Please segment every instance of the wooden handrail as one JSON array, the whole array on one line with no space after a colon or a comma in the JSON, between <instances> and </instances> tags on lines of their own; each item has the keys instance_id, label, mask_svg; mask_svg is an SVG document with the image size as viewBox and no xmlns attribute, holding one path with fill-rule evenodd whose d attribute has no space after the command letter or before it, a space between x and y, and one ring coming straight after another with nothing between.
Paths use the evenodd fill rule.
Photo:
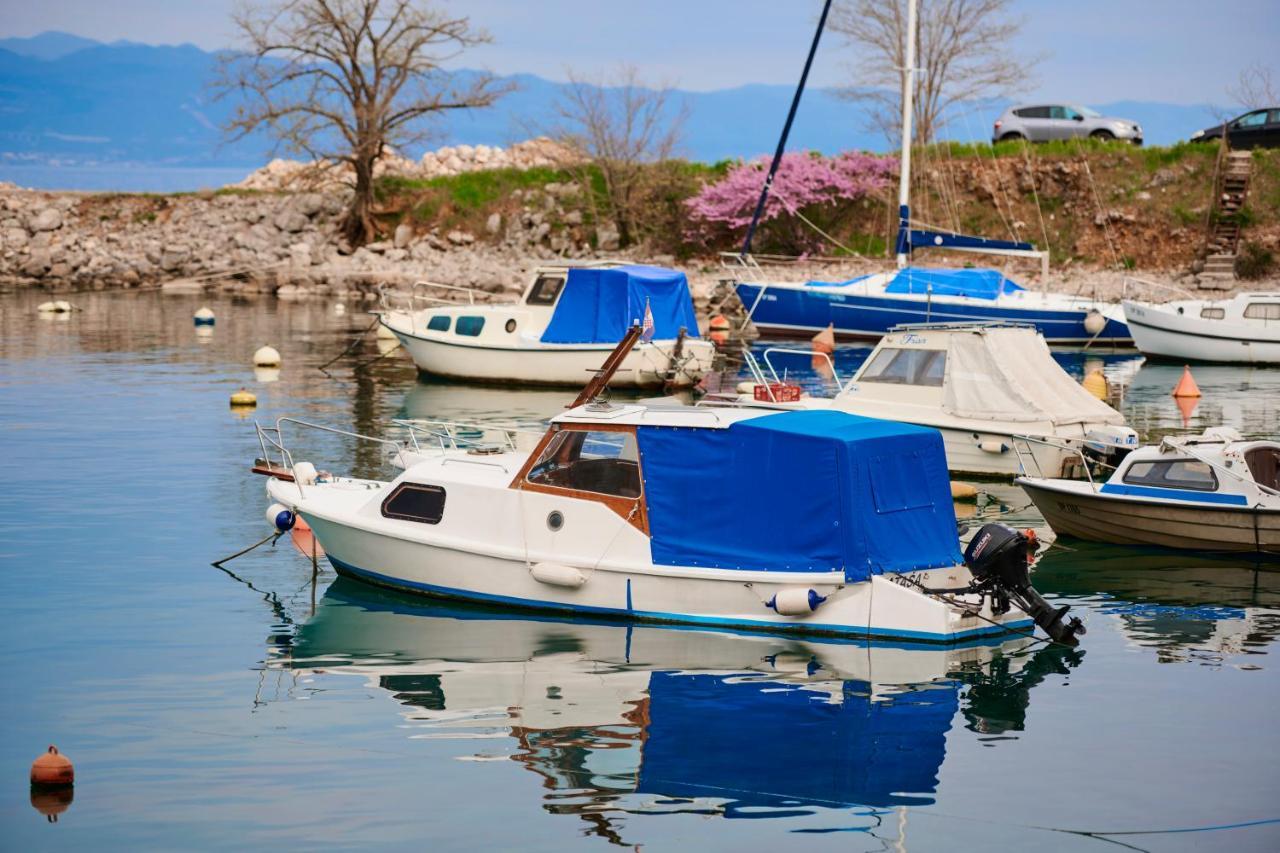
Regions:
<instances>
[{"instance_id":1,"label":"wooden handrail","mask_svg":"<svg viewBox=\"0 0 1280 853\"><path fill-rule=\"evenodd\" d=\"M599 369L595 373L574 401L568 408L575 408L592 400L605 388L631 350L641 334L641 328L640 324L634 324L627 332Z\"/></svg>"}]
</instances>

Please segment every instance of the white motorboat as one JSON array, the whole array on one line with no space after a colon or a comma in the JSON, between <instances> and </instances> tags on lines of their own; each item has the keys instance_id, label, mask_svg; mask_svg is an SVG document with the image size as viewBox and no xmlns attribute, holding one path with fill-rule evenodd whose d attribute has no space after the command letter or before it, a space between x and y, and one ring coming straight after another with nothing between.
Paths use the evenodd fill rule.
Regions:
<instances>
[{"instance_id":1,"label":"white motorboat","mask_svg":"<svg viewBox=\"0 0 1280 853\"><path fill-rule=\"evenodd\" d=\"M1280 292L1238 293L1226 300L1186 300L1155 304L1127 300L1121 303L1136 346L1147 357L1193 361L1239 363L1280 364Z\"/></svg>"},{"instance_id":2,"label":"white motorboat","mask_svg":"<svg viewBox=\"0 0 1280 853\"><path fill-rule=\"evenodd\" d=\"M379 321L397 337L420 371L428 375L480 382L581 386L633 324L645 324L647 337L634 347L613 382L618 387L690 387L710 369L715 350L713 342L701 339L685 274L657 267L610 263L575 267L548 267L539 269L518 303L459 303L428 299L423 289L439 285L416 285L408 305L399 309L384 305Z\"/></svg>"},{"instance_id":3,"label":"white motorboat","mask_svg":"<svg viewBox=\"0 0 1280 853\"><path fill-rule=\"evenodd\" d=\"M1200 551L1280 554L1280 441L1244 440L1237 431L1216 426L1195 437L1166 437L1157 445L1143 447L1127 455L1106 483L1027 476L1016 481L1029 495L1049 525L1060 535L1116 544L1141 544Z\"/></svg>"},{"instance_id":4,"label":"white motorboat","mask_svg":"<svg viewBox=\"0 0 1280 853\"><path fill-rule=\"evenodd\" d=\"M1013 477L1025 472L1014 444L1033 456L1039 469L1060 477L1078 460L1077 449L1087 449L1092 456L1106 458L1137 447L1137 436L1120 413L1085 390L1055 362L1043 337L1032 327L1007 324L921 325L898 326L882 339L857 372L832 399L803 396L798 402L783 405L759 400L755 387L745 388L754 404L784 408L826 408L936 428L942 433L950 471L981 476ZM771 383L753 383L776 385L782 380L769 358L775 350L765 350L764 361Z\"/></svg>"},{"instance_id":5,"label":"white motorboat","mask_svg":"<svg viewBox=\"0 0 1280 853\"><path fill-rule=\"evenodd\" d=\"M292 458L281 431L288 418L259 433L265 458L254 470L268 474L269 515L285 530L301 517L338 573L406 591L510 607L636 620L853 637L885 637L946 643L1029 628L1033 619L1052 635L1072 644L1079 622L1068 623L1029 587L1025 545L1000 540L962 564L941 439L935 430L827 411L787 412L591 402L638 333L634 329L571 410L557 416L531 453L515 442L468 445L442 432L433 448L416 443L411 453L389 439L375 439L395 449L404 470L390 482L331 476Z\"/></svg>"}]
</instances>

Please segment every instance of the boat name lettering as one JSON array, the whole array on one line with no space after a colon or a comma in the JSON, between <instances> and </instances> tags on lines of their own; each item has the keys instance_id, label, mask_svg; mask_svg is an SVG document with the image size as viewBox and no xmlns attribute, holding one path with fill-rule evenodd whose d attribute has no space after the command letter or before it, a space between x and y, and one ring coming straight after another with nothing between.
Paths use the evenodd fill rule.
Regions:
<instances>
[{"instance_id":1,"label":"boat name lettering","mask_svg":"<svg viewBox=\"0 0 1280 853\"><path fill-rule=\"evenodd\" d=\"M903 335L900 343L907 344L922 344L926 343L926 339L918 335L912 333L908 333Z\"/></svg>"}]
</instances>

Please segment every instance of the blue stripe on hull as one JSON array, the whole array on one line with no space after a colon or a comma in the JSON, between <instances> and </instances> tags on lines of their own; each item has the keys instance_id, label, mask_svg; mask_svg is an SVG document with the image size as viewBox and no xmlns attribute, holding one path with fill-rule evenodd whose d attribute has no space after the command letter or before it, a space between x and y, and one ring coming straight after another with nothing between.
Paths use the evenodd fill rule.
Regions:
<instances>
[{"instance_id":1,"label":"blue stripe on hull","mask_svg":"<svg viewBox=\"0 0 1280 853\"><path fill-rule=\"evenodd\" d=\"M765 288L768 296L757 301L761 285L738 283L736 287L741 301L750 310L754 304L752 320L761 331L789 332L817 332L832 324L838 333L848 336L880 338L893 326L908 323L937 322L1018 322L1034 324L1048 342L1084 342L1094 337L1083 328L1086 311L1057 311L1002 307L992 304L927 303L923 301L785 288ZM1132 339L1125 323L1109 319L1097 341L1126 343Z\"/></svg>"},{"instance_id":2,"label":"blue stripe on hull","mask_svg":"<svg viewBox=\"0 0 1280 853\"><path fill-rule=\"evenodd\" d=\"M1157 487L1149 487L1104 483L1100 489L1100 493L1140 497L1149 497L1193 503L1247 506L1249 502L1246 496L1237 494L1182 490Z\"/></svg>"},{"instance_id":3,"label":"blue stripe on hull","mask_svg":"<svg viewBox=\"0 0 1280 853\"><path fill-rule=\"evenodd\" d=\"M1028 632L1034 629L1033 620L1022 620L999 626L988 626L945 635L935 633L815 623L777 623L763 620L737 619L557 603L494 595L396 578L353 566L329 554L328 558L338 573L377 585L447 599L480 602L538 612L575 613L620 620L689 625L699 627L788 633L805 635L914 641L934 644L951 645L973 639Z\"/></svg>"}]
</instances>

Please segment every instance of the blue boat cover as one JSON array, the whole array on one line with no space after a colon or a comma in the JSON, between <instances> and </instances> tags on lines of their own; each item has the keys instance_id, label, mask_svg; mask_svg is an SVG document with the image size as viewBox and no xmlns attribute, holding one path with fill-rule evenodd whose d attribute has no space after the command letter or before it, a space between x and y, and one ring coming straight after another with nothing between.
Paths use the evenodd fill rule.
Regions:
<instances>
[{"instance_id":1,"label":"blue boat cover","mask_svg":"<svg viewBox=\"0 0 1280 853\"><path fill-rule=\"evenodd\" d=\"M649 684L648 722L636 792L673 797L711 797L729 799L726 817L759 817L750 807L780 807L930 804L946 753L946 736L959 705L957 683L946 682L871 700L872 684L845 680L841 695L833 697L823 690L752 678L750 674L724 675L653 672Z\"/></svg>"},{"instance_id":2,"label":"blue boat cover","mask_svg":"<svg viewBox=\"0 0 1280 853\"><path fill-rule=\"evenodd\" d=\"M654 564L785 572L842 570L849 582L866 581L872 574L905 572L959 564L961 558L941 434L937 430L832 411L792 411L738 421L725 429L643 426L637 428Z\"/></svg>"},{"instance_id":3,"label":"blue boat cover","mask_svg":"<svg viewBox=\"0 0 1280 853\"><path fill-rule=\"evenodd\" d=\"M934 295L965 296L973 298L994 299L1003 294L1025 289L994 269L951 269L906 267L899 271L885 288L885 293L908 294L924 294L930 292Z\"/></svg>"},{"instance_id":4,"label":"blue boat cover","mask_svg":"<svg viewBox=\"0 0 1280 853\"><path fill-rule=\"evenodd\" d=\"M698 336L699 332L686 277L683 273L659 267L630 265L612 268L574 268L569 270L564 291L560 297L551 320L541 337L543 343L618 343L632 324L643 323L647 302L654 321L654 340L674 340L683 326L691 336Z\"/></svg>"}]
</instances>

